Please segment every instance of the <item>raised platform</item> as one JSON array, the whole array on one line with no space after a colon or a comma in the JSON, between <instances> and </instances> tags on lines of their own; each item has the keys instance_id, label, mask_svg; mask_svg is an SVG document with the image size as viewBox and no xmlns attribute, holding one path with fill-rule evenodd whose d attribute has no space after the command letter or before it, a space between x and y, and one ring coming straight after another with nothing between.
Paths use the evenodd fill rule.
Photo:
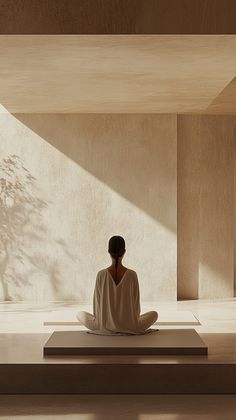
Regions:
<instances>
[{"instance_id":1,"label":"raised platform","mask_svg":"<svg viewBox=\"0 0 236 420\"><path fill-rule=\"evenodd\" d=\"M199 334L209 348L209 354L205 356L190 356L132 355L126 356L122 355L78 356L43 356L43 347L51 334L29 334L0 334L0 394L7 394L100 394L205 394L209 393L222 394L236 393L236 334Z\"/></svg>"},{"instance_id":2,"label":"raised platform","mask_svg":"<svg viewBox=\"0 0 236 420\"><path fill-rule=\"evenodd\" d=\"M143 312L158 309L160 316L160 321L179 321L188 322L188 319L178 319L172 318L174 312L186 316L186 311L191 311L200 323L194 327L208 348L208 355L203 356L193 355L107 355L51 356L43 355L43 347L53 332L61 330L82 331L83 327L76 325L66 326L44 326L43 322L51 317L53 321L61 319L70 322L72 314L79 310L90 310L90 307L79 307L74 303L70 304L66 303L51 304L7 303L0 305L0 394L138 394L236 394L236 298L214 301L191 301L162 303L158 302L143 307ZM159 329L184 329L184 326L157 325ZM167 313L169 319L164 319Z\"/></svg>"},{"instance_id":3,"label":"raised platform","mask_svg":"<svg viewBox=\"0 0 236 420\"><path fill-rule=\"evenodd\" d=\"M57 331L53 333L45 345L44 350L44 355L95 355L159 355L207 355L207 346L194 329L168 329L164 330L154 331L146 335L126 336L101 336L87 333L86 331Z\"/></svg>"}]
</instances>

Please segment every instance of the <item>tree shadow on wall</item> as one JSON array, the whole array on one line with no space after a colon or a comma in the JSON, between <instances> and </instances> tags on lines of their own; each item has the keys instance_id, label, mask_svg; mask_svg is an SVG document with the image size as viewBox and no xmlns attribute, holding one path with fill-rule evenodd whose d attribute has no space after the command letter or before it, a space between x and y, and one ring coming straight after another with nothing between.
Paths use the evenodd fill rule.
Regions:
<instances>
[{"instance_id":1,"label":"tree shadow on wall","mask_svg":"<svg viewBox=\"0 0 236 420\"><path fill-rule=\"evenodd\" d=\"M22 300L26 292L29 300L38 300L38 290L49 281L51 289L50 293L55 299L62 295L63 281L58 260L47 252L50 247L57 248L57 255L60 254L60 258L75 259L73 255L67 248L65 241L61 238L51 239L43 219L43 213L48 208L49 203L41 199L37 186L37 180L24 165L22 159L16 155L11 155L0 161L0 277L3 300L7 301L16 300ZM72 297L65 294L65 298ZM43 296L44 300L48 296Z\"/></svg>"}]
</instances>

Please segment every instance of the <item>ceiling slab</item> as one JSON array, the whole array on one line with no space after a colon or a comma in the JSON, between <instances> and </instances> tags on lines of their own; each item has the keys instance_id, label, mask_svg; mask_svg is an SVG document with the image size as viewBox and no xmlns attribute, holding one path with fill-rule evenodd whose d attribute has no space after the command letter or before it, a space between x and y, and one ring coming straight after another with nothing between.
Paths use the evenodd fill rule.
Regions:
<instances>
[{"instance_id":1,"label":"ceiling slab","mask_svg":"<svg viewBox=\"0 0 236 420\"><path fill-rule=\"evenodd\" d=\"M199 36L189 35L118 36L40 35L1 35L0 40L0 103L11 113L49 113L53 112L70 113L165 113L188 112L204 112L225 87L233 80L236 74L236 35Z\"/></svg>"}]
</instances>

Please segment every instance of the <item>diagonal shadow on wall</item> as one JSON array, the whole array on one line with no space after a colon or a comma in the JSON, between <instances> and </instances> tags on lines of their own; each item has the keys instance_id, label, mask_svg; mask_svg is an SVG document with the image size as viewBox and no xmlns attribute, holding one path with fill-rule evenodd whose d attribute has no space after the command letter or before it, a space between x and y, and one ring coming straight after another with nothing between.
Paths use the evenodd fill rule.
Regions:
<instances>
[{"instance_id":1,"label":"diagonal shadow on wall","mask_svg":"<svg viewBox=\"0 0 236 420\"><path fill-rule=\"evenodd\" d=\"M176 115L163 114L49 114L14 114L16 118L53 146L121 195L134 204L171 231L176 234L177 226L176 198L177 144Z\"/></svg>"}]
</instances>

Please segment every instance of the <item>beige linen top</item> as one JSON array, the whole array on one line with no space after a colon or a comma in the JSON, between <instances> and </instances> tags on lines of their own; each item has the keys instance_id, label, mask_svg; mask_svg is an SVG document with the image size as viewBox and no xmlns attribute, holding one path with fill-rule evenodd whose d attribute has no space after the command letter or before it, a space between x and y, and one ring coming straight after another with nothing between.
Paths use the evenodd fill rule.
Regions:
<instances>
[{"instance_id":1,"label":"beige linen top","mask_svg":"<svg viewBox=\"0 0 236 420\"><path fill-rule=\"evenodd\" d=\"M130 269L127 269L119 283L117 285L108 269L101 269L97 275L93 298L93 311L99 331L105 331L135 333L142 332L138 326L138 321L140 314L140 299L138 278L136 272Z\"/></svg>"}]
</instances>

